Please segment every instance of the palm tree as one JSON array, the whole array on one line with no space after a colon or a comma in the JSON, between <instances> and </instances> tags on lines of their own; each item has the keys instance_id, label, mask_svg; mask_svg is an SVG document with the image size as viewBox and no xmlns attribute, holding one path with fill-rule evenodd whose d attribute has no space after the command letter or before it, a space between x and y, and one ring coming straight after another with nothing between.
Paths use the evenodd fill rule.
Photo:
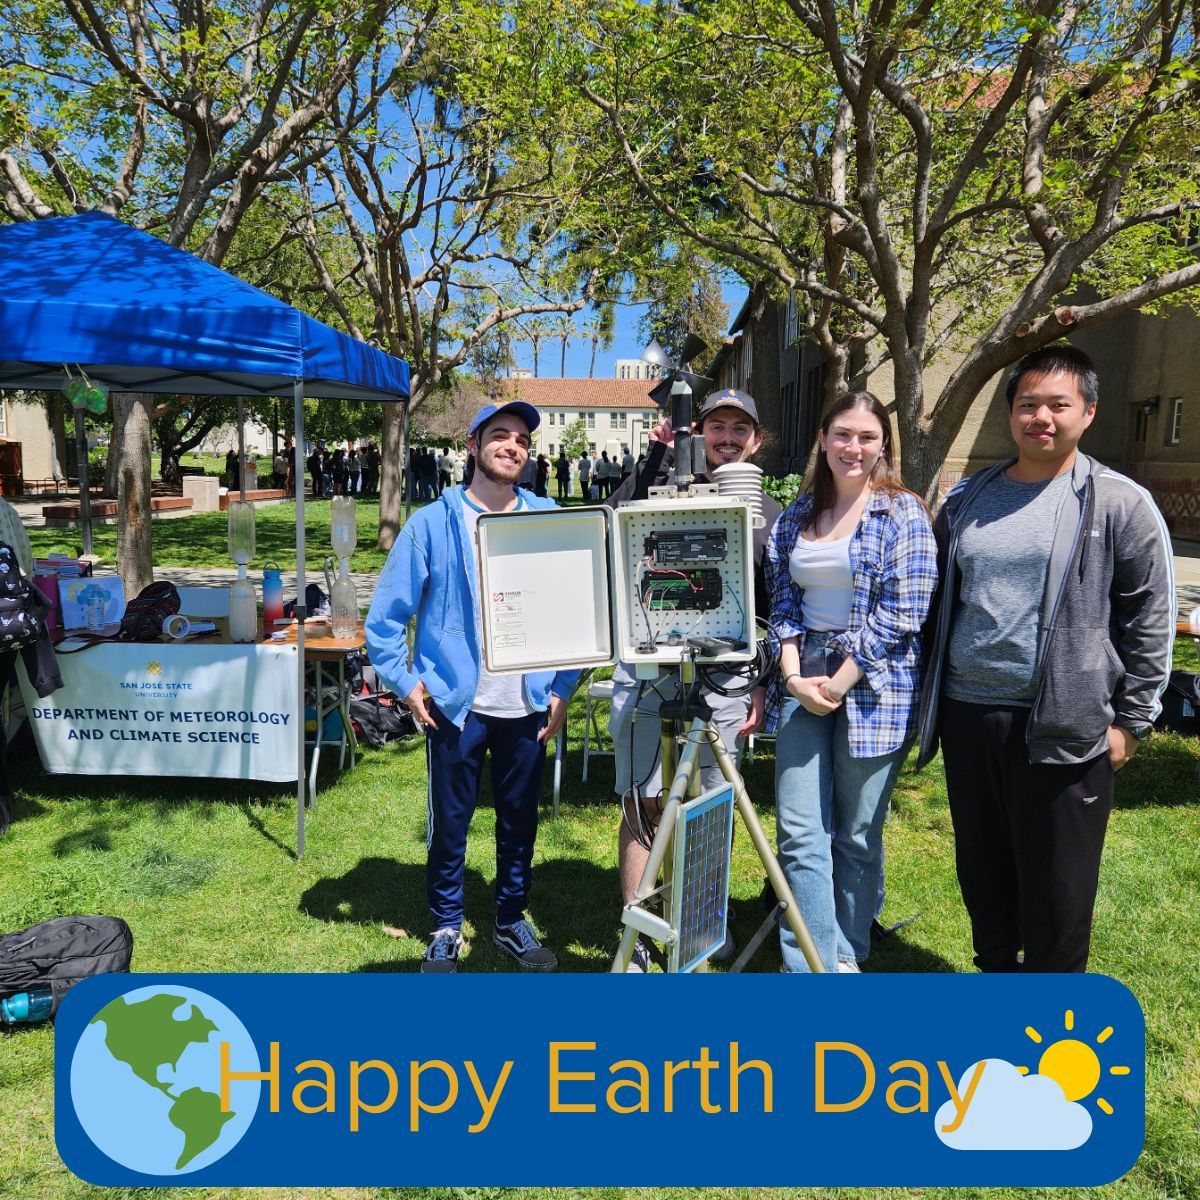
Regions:
<instances>
[{"instance_id":1,"label":"palm tree","mask_svg":"<svg viewBox=\"0 0 1200 1200\"><path fill-rule=\"evenodd\" d=\"M561 343L560 368L560 377L565 377L565 358L570 339L575 336L576 331L572 316L564 314L556 318L553 323L553 336L557 337Z\"/></svg>"}]
</instances>

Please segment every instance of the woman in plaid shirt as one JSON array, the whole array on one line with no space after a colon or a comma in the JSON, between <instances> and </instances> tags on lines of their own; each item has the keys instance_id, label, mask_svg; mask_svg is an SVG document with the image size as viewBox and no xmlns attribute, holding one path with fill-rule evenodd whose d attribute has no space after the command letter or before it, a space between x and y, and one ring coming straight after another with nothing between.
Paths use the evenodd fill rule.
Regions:
<instances>
[{"instance_id":1,"label":"woman in plaid shirt","mask_svg":"<svg viewBox=\"0 0 1200 1200\"><path fill-rule=\"evenodd\" d=\"M866 956L881 873L883 824L892 788L911 742L921 681L920 631L936 584L936 548L928 510L921 499L901 485L892 465L890 420L880 402L869 392L854 392L840 399L823 419L812 486L782 513L768 545L766 563L771 596L771 620L783 638L780 669L767 710L779 712L776 779L779 858L827 970L856 973ZM780 932L785 971L809 969L786 923Z\"/></svg>"}]
</instances>

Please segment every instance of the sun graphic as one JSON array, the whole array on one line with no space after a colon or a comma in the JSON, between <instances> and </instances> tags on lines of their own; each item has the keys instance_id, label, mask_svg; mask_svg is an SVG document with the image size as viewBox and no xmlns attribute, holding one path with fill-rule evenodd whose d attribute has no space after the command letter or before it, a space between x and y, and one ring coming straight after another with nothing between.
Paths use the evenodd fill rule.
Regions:
<instances>
[{"instance_id":1,"label":"sun graphic","mask_svg":"<svg viewBox=\"0 0 1200 1200\"><path fill-rule=\"evenodd\" d=\"M1101 1061L1096 1051L1088 1044L1075 1038L1062 1038L1047 1046L1039 1060L1036 1074L1054 1079L1061 1086L1067 1101L1080 1101L1091 1095L1099 1084L1103 1073ZM1095 1102L1097 1107L1107 1115L1113 1114L1113 1106L1102 1096L1097 1096ZM1130 1067L1122 1065L1108 1066L1108 1074L1115 1076L1129 1075ZM1095 1038L1096 1045L1104 1044L1113 1033L1113 1027L1107 1026ZM1064 1017L1064 1029L1069 1032L1074 1030L1074 1011L1066 1010ZM1034 1027L1027 1026L1025 1032L1034 1043L1041 1044L1044 1038ZM1019 1065L1018 1070L1024 1075L1029 1073L1030 1067Z\"/></svg>"}]
</instances>

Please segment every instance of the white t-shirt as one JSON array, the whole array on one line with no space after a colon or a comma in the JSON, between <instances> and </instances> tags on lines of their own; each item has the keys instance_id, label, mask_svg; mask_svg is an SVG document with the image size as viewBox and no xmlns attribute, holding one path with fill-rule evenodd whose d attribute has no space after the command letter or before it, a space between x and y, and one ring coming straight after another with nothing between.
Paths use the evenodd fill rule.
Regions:
<instances>
[{"instance_id":1,"label":"white t-shirt","mask_svg":"<svg viewBox=\"0 0 1200 1200\"><path fill-rule=\"evenodd\" d=\"M481 715L506 718L523 717L535 711L526 701L522 674L493 674L488 672L481 660L479 682L470 710ZM463 509L472 561L471 570L475 570L476 558L475 554L477 523L481 510L463 493ZM475 615L478 643L482 649L483 641L481 609L477 606ZM518 497L517 510L524 508L524 502Z\"/></svg>"},{"instance_id":2,"label":"white t-shirt","mask_svg":"<svg viewBox=\"0 0 1200 1200\"><path fill-rule=\"evenodd\" d=\"M585 480L590 476L592 469L592 460L585 456L578 461L578 472L580 477Z\"/></svg>"},{"instance_id":3,"label":"white t-shirt","mask_svg":"<svg viewBox=\"0 0 1200 1200\"><path fill-rule=\"evenodd\" d=\"M851 535L832 541L810 542L798 537L789 560L789 572L793 581L804 590L802 602L802 617L805 628L817 631L842 631L848 628L853 586L853 573L850 558Z\"/></svg>"}]
</instances>

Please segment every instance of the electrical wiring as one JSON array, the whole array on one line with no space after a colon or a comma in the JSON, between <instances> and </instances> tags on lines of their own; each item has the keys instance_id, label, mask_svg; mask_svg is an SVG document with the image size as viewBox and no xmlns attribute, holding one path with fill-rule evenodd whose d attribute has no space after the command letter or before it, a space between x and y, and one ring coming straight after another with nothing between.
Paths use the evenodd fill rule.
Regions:
<instances>
[{"instance_id":1,"label":"electrical wiring","mask_svg":"<svg viewBox=\"0 0 1200 1200\"><path fill-rule=\"evenodd\" d=\"M717 694L731 698L747 696L766 680L778 665L781 643L780 634L766 618L756 617L756 624L765 631L766 636L757 639L755 657L749 664L741 665L734 670L714 665L697 665L697 673L706 688ZM730 686L718 680L717 675L748 676L748 681L744 684Z\"/></svg>"}]
</instances>

